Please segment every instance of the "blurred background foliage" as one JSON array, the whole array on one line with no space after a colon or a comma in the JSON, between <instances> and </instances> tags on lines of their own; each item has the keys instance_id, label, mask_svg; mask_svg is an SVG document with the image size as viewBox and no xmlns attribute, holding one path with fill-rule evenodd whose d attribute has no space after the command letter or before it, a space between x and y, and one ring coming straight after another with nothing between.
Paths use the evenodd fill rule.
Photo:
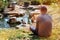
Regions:
<instances>
[{"instance_id":1,"label":"blurred background foliage","mask_svg":"<svg viewBox=\"0 0 60 40\"><path fill-rule=\"evenodd\" d=\"M0 0L0 11L6 7L9 3L9 1L11 2L12 1L16 1L18 4L24 4L24 2L30 2L28 3L33 4L40 5L38 4L50 5L53 3L57 3L60 2L60 0L4 0ZM23 3L21 3L21 2L22 2Z\"/></svg>"},{"instance_id":2,"label":"blurred background foliage","mask_svg":"<svg viewBox=\"0 0 60 40\"><path fill-rule=\"evenodd\" d=\"M0 11L5 8L8 4L8 0L0 0Z\"/></svg>"},{"instance_id":3,"label":"blurred background foliage","mask_svg":"<svg viewBox=\"0 0 60 40\"><path fill-rule=\"evenodd\" d=\"M34 0L32 1L37 1L43 4L47 4L56 3L60 1L58 0Z\"/></svg>"},{"instance_id":4,"label":"blurred background foliage","mask_svg":"<svg viewBox=\"0 0 60 40\"><path fill-rule=\"evenodd\" d=\"M57 3L60 2L60 0L18 0L19 4L21 2L31 2L38 3L46 5L49 5L53 3Z\"/></svg>"},{"instance_id":5,"label":"blurred background foliage","mask_svg":"<svg viewBox=\"0 0 60 40\"><path fill-rule=\"evenodd\" d=\"M20 1L24 2L29 1L39 2L41 4L42 3L43 4L47 4L56 3L60 1L58 0L16 0L14 1L19 1L20 3ZM0 0L0 8L3 8L8 5L8 1L10 0Z\"/></svg>"},{"instance_id":6,"label":"blurred background foliage","mask_svg":"<svg viewBox=\"0 0 60 40\"><path fill-rule=\"evenodd\" d=\"M8 1L6 0L0 0L0 8L2 8L8 5Z\"/></svg>"}]
</instances>

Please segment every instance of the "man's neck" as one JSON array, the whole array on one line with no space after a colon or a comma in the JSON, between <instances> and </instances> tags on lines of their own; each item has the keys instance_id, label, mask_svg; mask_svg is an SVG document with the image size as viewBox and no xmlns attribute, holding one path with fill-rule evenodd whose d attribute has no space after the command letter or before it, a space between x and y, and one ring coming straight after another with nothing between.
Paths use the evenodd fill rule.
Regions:
<instances>
[{"instance_id":1,"label":"man's neck","mask_svg":"<svg viewBox=\"0 0 60 40\"><path fill-rule=\"evenodd\" d=\"M47 15L45 14L40 14L43 15Z\"/></svg>"}]
</instances>

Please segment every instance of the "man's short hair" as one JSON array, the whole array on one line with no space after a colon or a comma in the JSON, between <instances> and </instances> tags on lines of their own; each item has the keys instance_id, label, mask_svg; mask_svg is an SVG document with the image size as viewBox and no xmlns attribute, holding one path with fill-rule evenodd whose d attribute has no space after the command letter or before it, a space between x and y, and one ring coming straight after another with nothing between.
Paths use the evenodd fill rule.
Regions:
<instances>
[{"instance_id":1,"label":"man's short hair","mask_svg":"<svg viewBox=\"0 0 60 40\"><path fill-rule=\"evenodd\" d=\"M47 12L47 8L44 6L43 5L40 9L43 11L46 10Z\"/></svg>"}]
</instances>

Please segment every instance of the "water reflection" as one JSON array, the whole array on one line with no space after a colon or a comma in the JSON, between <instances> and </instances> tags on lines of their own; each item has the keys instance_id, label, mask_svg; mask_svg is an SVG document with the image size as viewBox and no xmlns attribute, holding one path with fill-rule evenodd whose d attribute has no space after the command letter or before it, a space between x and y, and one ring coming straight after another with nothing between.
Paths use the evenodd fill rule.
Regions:
<instances>
[{"instance_id":1,"label":"water reflection","mask_svg":"<svg viewBox=\"0 0 60 40\"><path fill-rule=\"evenodd\" d=\"M0 22L0 28L8 28L9 27L7 23L6 19L1 19Z\"/></svg>"},{"instance_id":2,"label":"water reflection","mask_svg":"<svg viewBox=\"0 0 60 40\"><path fill-rule=\"evenodd\" d=\"M10 19L7 18L4 18L4 26L5 28L9 28L10 27L8 23L6 22Z\"/></svg>"},{"instance_id":3,"label":"water reflection","mask_svg":"<svg viewBox=\"0 0 60 40\"><path fill-rule=\"evenodd\" d=\"M7 18L2 18L4 19L0 20L0 28L10 28L10 25L6 22L10 19L6 17ZM28 16L26 15L22 17L17 17L16 20L21 22L20 27L22 24L22 19L27 25L28 23ZM18 26L17 24L16 26ZM31 20L30 19L30 21L31 21ZM13 24L12 23L12 25L13 25Z\"/></svg>"}]
</instances>

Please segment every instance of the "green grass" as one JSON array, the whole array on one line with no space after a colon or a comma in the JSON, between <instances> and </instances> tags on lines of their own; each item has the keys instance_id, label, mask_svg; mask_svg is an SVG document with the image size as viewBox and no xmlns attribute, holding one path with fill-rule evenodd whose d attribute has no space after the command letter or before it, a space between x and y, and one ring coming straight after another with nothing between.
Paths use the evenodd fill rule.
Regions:
<instances>
[{"instance_id":1,"label":"green grass","mask_svg":"<svg viewBox=\"0 0 60 40\"><path fill-rule=\"evenodd\" d=\"M51 37L47 38L42 38L38 37L35 35L29 35L33 33L31 32L26 30L20 29L22 30L18 29L12 29L8 28L10 29L0 29L0 40L19 40L17 39L21 40L24 39L24 40L28 39L33 40L59 40L60 36L59 38L60 33L60 29L59 28L55 29L55 27L52 31L52 33Z\"/></svg>"}]
</instances>

